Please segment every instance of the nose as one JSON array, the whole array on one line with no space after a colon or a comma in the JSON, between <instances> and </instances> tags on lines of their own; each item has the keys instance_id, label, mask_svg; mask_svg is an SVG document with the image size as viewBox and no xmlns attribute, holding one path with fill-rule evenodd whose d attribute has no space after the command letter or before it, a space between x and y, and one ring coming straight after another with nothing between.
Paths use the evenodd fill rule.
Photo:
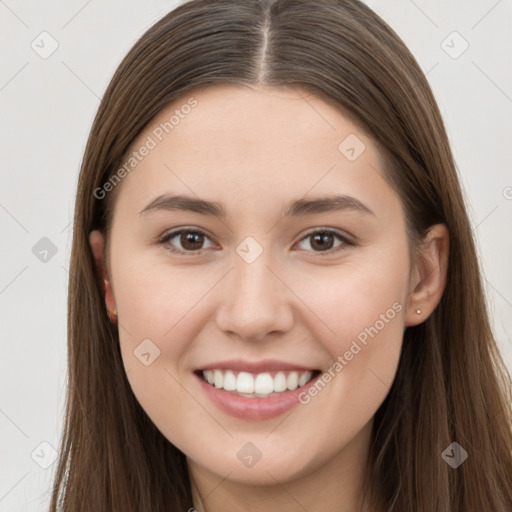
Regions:
<instances>
[{"instance_id":1,"label":"nose","mask_svg":"<svg viewBox=\"0 0 512 512\"><path fill-rule=\"evenodd\" d=\"M254 262L248 263L236 255L234 259L234 268L226 277L222 290L221 304L217 310L216 319L217 327L224 332L231 335L236 335L248 341L256 341L268 338L270 334L283 333L291 329L293 322L293 294L288 287L284 276L279 276L280 272L270 266L270 261L262 255Z\"/></svg>"}]
</instances>

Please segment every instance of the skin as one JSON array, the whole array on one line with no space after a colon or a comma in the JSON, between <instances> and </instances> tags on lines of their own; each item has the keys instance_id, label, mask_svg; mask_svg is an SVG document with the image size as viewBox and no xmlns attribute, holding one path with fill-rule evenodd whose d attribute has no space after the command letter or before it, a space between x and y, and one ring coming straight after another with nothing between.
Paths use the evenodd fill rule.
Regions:
<instances>
[{"instance_id":1,"label":"skin","mask_svg":"<svg viewBox=\"0 0 512 512\"><path fill-rule=\"evenodd\" d=\"M294 511L302 507L309 511L357 511L374 414L384 400L395 377L405 328L424 321L438 304L446 282L448 234L444 225L433 226L418 257L411 261L401 200L385 179L378 151L371 139L330 102L303 90L219 84L197 90L162 110L133 144L131 150L139 148L154 129L192 96L199 102L122 181L114 212L106 290L106 307L117 313L121 351L130 384L137 399L164 436L186 454L194 487L194 507L200 511ZM376 322L396 302L403 307L307 405L296 405L291 411L271 420L250 421L234 418L219 410L205 395L192 371L206 364L236 357L251 360L274 358L327 371L363 330ZM284 208L291 200L324 196L334 192L355 197L373 211L373 215L355 210L314 214L299 218L282 218ZM146 215L137 214L162 193L186 194L224 204L228 217L221 219L190 212L156 211ZM168 247L185 250L178 236L162 245L157 241L160 236L181 227L206 231L200 255L174 254ZM356 245L349 245L333 236L328 257L307 232L329 228L350 236ZM355 161L349 161L337 147L349 134L355 134L367 147ZM264 249L261 255L250 265L236 253L236 247L249 235ZM160 349L160 356L147 367L134 356L134 350L147 337ZM253 443L263 455L255 465L247 468L236 455L247 442ZM99 266L104 266L104 238L98 230L90 233L91 248Z\"/></svg>"}]
</instances>

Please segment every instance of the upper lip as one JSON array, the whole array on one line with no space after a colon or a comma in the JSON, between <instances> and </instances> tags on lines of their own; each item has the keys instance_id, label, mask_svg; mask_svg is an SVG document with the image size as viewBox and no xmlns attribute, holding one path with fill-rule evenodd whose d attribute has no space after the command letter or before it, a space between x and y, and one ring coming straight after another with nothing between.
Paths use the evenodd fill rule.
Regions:
<instances>
[{"instance_id":1,"label":"upper lip","mask_svg":"<svg viewBox=\"0 0 512 512\"><path fill-rule=\"evenodd\" d=\"M244 371L250 373L259 373L282 370L296 371L315 371L315 368L308 367L297 364L272 359L268 359L259 361L247 361L239 359L235 360L220 361L203 366L197 370L229 369L236 371Z\"/></svg>"}]
</instances>

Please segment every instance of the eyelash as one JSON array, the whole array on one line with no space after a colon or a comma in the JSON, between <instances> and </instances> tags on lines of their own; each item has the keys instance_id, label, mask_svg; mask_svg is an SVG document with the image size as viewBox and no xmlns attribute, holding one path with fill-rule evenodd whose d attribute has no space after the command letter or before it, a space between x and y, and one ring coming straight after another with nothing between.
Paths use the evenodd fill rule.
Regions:
<instances>
[{"instance_id":1,"label":"eyelash","mask_svg":"<svg viewBox=\"0 0 512 512\"><path fill-rule=\"evenodd\" d=\"M185 251L172 247L167 243L175 237L183 233L193 233L202 235L209 239L210 237L203 231L199 229L181 228L181 229L173 231L162 236L158 241L159 244L163 246L168 250L174 253L180 254L197 256L201 255L204 249ZM336 248L323 251L310 251L321 256L327 255L331 255L340 251L346 246L353 246L356 244L337 231L330 229L316 229L309 232L300 239L299 243L311 236L318 233L334 235L336 237L343 243Z\"/></svg>"}]
</instances>

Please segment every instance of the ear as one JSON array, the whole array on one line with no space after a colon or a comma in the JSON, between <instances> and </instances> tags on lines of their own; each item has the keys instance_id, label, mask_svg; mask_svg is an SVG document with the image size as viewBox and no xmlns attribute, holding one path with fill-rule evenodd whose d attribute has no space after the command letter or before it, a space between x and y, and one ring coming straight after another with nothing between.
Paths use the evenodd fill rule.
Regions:
<instances>
[{"instance_id":1,"label":"ear","mask_svg":"<svg viewBox=\"0 0 512 512\"><path fill-rule=\"evenodd\" d=\"M98 271L103 280L104 291L105 295L105 301L108 313L111 318L117 314L117 312L111 284L108 275L107 277L106 267L104 259L104 237L100 230L92 230L89 236L89 241Z\"/></svg>"},{"instance_id":2,"label":"ear","mask_svg":"<svg viewBox=\"0 0 512 512\"><path fill-rule=\"evenodd\" d=\"M405 321L405 326L411 326L419 324L429 317L440 301L446 285L447 278L449 247L449 233L445 224L436 224L430 228L420 248L412 269L407 309Z\"/></svg>"}]
</instances>

